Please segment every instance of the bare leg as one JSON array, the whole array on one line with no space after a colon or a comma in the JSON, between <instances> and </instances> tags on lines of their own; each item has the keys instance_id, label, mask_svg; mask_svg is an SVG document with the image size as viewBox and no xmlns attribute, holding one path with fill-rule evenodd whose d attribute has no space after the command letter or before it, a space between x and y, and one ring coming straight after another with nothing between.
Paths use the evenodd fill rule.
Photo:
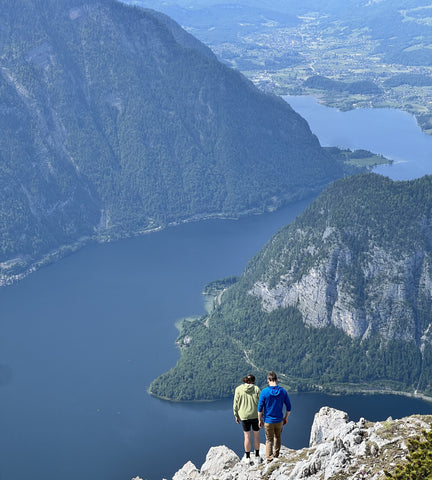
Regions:
<instances>
[{"instance_id":1,"label":"bare leg","mask_svg":"<svg viewBox=\"0 0 432 480\"><path fill-rule=\"evenodd\" d=\"M254 447L255 450L259 450L260 446L260 439L259 430L257 431L253 431L253 435Z\"/></svg>"},{"instance_id":2,"label":"bare leg","mask_svg":"<svg viewBox=\"0 0 432 480\"><path fill-rule=\"evenodd\" d=\"M245 452L250 452L251 448L250 433L251 432L244 432L244 446Z\"/></svg>"}]
</instances>

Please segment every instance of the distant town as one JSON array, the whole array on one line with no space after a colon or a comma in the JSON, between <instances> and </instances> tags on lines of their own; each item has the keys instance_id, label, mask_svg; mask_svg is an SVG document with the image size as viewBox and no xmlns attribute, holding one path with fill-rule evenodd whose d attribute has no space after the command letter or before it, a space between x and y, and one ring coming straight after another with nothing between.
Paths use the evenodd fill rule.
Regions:
<instances>
[{"instance_id":1,"label":"distant town","mask_svg":"<svg viewBox=\"0 0 432 480\"><path fill-rule=\"evenodd\" d=\"M240 70L258 86L262 89L279 94L300 95L313 95L325 104L343 110L358 108L400 108L414 115L422 129L428 134L432 134L432 92L430 82L426 85L401 84L393 86L389 82L393 77L403 75L415 78L432 78L432 66L405 65L386 62L379 51L380 43L372 38L367 28L350 30L340 24L323 25L324 17L318 13L300 17L301 24L291 27L283 27L266 24L265 32L249 33L241 38L241 42L210 45L218 56ZM355 94L344 91L338 92L310 88L304 85L305 80L314 75L322 76L341 82L369 81L380 87L380 94Z\"/></svg>"}]
</instances>

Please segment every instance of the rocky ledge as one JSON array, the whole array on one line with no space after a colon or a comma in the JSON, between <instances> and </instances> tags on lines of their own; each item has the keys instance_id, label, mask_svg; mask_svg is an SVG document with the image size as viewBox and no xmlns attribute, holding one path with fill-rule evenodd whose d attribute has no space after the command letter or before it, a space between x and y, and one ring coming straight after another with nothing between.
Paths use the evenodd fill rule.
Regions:
<instances>
[{"instance_id":1,"label":"rocky ledge","mask_svg":"<svg viewBox=\"0 0 432 480\"><path fill-rule=\"evenodd\" d=\"M397 465L404 462L408 454L407 439L421 436L424 430L429 431L432 420L432 415L416 415L397 420L390 418L384 421L373 423L361 418L358 422L350 421L347 413L328 407L322 407L315 416L311 431L309 447L298 450L293 450L283 447L279 458L269 463L247 465L231 450L225 446L212 447L207 454L205 463L198 469L190 460L174 475L173 480L293 480L301 479L320 480L358 480L362 479L379 480L386 478L384 471L394 471ZM261 445L261 452L263 455L265 445ZM132 480L142 480L138 477Z\"/></svg>"}]
</instances>

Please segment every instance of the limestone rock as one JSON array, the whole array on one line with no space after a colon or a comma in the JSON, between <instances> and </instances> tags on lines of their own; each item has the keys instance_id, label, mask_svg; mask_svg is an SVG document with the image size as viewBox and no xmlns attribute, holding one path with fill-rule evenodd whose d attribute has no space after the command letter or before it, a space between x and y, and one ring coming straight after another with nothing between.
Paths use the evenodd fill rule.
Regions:
<instances>
[{"instance_id":1,"label":"limestone rock","mask_svg":"<svg viewBox=\"0 0 432 480\"><path fill-rule=\"evenodd\" d=\"M199 472L195 465L190 461L188 461L179 471L174 474L173 480L192 480L196 478L198 476Z\"/></svg>"},{"instance_id":2,"label":"limestone rock","mask_svg":"<svg viewBox=\"0 0 432 480\"><path fill-rule=\"evenodd\" d=\"M379 248L371 249L370 259L367 265L363 265L363 274L367 286L364 292L365 300L361 307L355 308L356 302L352 292L357 289L347 281L341 272L350 269L353 263L353 254L346 248L336 244L331 246L330 252L298 280L295 269L290 270L281 275L280 280L272 287L264 281L257 281L248 293L261 299L263 310L268 312L290 306L296 306L302 314L305 324L318 328L334 325L353 338L368 337L373 326L384 338L410 341L416 338L415 333L417 327L414 313L405 307L412 296L430 298L431 270L431 260L417 251L411 254L404 254L401 258L397 258L391 253ZM421 345L431 342L430 334L432 330L429 324L422 332ZM418 290L413 289L411 278L417 274L421 280L418 285ZM402 330L396 319L404 319ZM383 274L384 264L386 269L385 278Z\"/></svg>"},{"instance_id":3,"label":"limestone rock","mask_svg":"<svg viewBox=\"0 0 432 480\"><path fill-rule=\"evenodd\" d=\"M384 470L393 471L396 466L404 461L408 453L407 440L422 434L422 430L428 430L432 421L432 416L423 416L417 415L397 420L389 418L382 422L371 423L362 418L356 422L349 419L347 413L330 407L322 407L315 416L310 435L310 447L295 451L282 446L280 457L269 464L256 462L250 465L243 463L235 453L226 446L212 447L207 454L205 462L199 471L190 461L174 475L173 480L296 480L304 479L313 480L328 480L336 478L347 480L357 480L364 477L370 480L385 480ZM260 451L264 458L264 444Z\"/></svg>"},{"instance_id":4,"label":"limestone rock","mask_svg":"<svg viewBox=\"0 0 432 480\"><path fill-rule=\"evenodd\" d=\"M340 437L341 429L345 432L348 421L348 414L344 412L327 407L322 407L319 412L315 416L314 421L312 425L309 446L315 446L324 442L332 441L336 438Z\"/></svg>"},{"instance_id":5,"label":"limestone rock","mask_svg":"<svg viewBox=\"0 0 432 480\"><path fill-rule=\"evenodd\" d=\"M209 475L216 475L220 473L233 467L239 462L239 457L231 450L225 446L220 446L216 447L212 447L207 454L205 463L201 466L201 473Z\"/></svg>"}]
</instances>

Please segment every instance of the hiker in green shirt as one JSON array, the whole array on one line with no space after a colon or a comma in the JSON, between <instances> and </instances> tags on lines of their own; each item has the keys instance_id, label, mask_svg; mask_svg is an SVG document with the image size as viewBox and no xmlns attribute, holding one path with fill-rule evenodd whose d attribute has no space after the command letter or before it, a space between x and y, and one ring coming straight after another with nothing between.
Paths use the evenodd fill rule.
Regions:
<instances>
[{"instance_id":1,"label":"hiker in green shirt","mask_svg":"<svg viewBox=\"0 0 432 480\"><path fill-rule=\"evenodd\" d=\"M262 460L259 454L260 442L259 431L258 412L257 408L260 394L260 389L255 384L255 376L250 374L242 379L243 384L237 387L235 390L233 405L233 411L236 422L242 424L244 435L244 443L245 455L241 462L249 464L261 463ZM250 458L251 444L251 429L252 427L253 440L255 452L254 460Z\"/></svg>"}]
</instances>

